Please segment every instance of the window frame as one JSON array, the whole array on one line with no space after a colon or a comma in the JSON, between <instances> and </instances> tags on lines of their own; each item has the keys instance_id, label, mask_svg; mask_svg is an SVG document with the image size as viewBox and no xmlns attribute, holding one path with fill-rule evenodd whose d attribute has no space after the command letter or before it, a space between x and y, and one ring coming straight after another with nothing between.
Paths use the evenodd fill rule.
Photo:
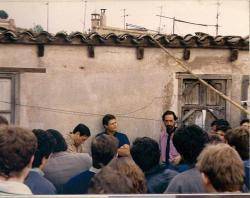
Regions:
<instances>
[{"instance_id":1,"label":"window frame","mask_svg":"<svg viewBox=\"0 0 250 198\"><path fill-rule=\"evenodd\" d=\"M5 114L10 114L10 122L11 124L15 124L16 122L16 110L18 87L18 74L14 72L0 72L0 79L9 79L11 82L11 88L10 92L11 96L11 103L10 110L1 110L0 108L0 113L4 115Z\"/></svg>"}]
</instances>

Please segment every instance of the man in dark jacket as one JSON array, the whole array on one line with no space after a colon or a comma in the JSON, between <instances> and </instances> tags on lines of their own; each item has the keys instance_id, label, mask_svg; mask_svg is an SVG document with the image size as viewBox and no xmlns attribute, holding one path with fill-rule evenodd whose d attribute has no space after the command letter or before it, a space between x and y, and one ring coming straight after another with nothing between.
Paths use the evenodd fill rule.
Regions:
<instances>
[{"instance_id":1,"label":"man in dark jacket","mask_svg":"<svg viewBox=\"0 0 250 198\"><path fill-rule=\"evenodd\" d=\"M147 186L149 194L150 193L163 193L165 189L166 189L172 178L178 174L177 172L172 170L168 169L166 165L161 165L159 164L160 160L160 151L158 143L154 140L148 137L144 137L142 138L138 138L134 141L131 149L131 153L132 157L135 162L142 170L145 174L147 182Z\"/></svg>"}]
</instances>

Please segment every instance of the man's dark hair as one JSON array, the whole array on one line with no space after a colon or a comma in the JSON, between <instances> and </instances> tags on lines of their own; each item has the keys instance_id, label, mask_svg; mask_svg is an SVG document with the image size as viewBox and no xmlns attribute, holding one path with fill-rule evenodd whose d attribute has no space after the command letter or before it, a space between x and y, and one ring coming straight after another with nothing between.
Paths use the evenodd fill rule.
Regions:
<instances>
[{"instance_id":1,"label":"man's dark hair","mask_svg":"<svg viewBox=\"0 0 250 198\"><path fill-rule=\"evenodd\" d=\"M67 145L65 140L61 133L59 131L52 129L48 129L47 132L51 134L55 139L55 144L53 150L54 154L56 152L60 152L68 150L67 149Z\"/></svg>"},{"instance_id":2,"label":"man's dark hair","mask_svg":"<svg viewBox=\"0 0 250 198\"><path fill-rule=\"evenodd\" d=\"M86 125L82 124L78 124L74 129L73 131L74 135L77 131L78 132L80 133L80 136L85 136L89 137L91 134L89 129Z\"/></svg>"},{"instance_id":3,"label":"man's dark hair","mask_svg":"<svg viewBox=\"0 0 250 198\"><path fill-rule=\"evenodd\" d=\"M174 134L173 138L173 142L176 149L180 154L185 162L191 165L195 163L198 156L208 142L209 140L208 135L203 129L196 125L189 125L187 126L183 126L177 129Z\"/></svg>"},{"instance_id":4,"label":"man's dark hair","mask_svg":"<svg viewBox=\"0 0 250 198\"><path fill-rule=\"evenodd\" d=\"M106 125L108 125L109 121L117 118L113 115L111 114L107 114L103 117L103 121L102 119L103 126Z\"/></svg>"},{"instance_id":5,"label":"man's dark hair","mask_svg":"<svg viewBox=\"0 0 250 198\"><path fill-rule=\"evenodd\" d=\"M243 119L242 121L241 119L240 125L243 125L245 123L250 123L250 120L248 119Z\"/></svg>"},{"instance_id":6,"label":"man's dark hair","mask_svg":"<svg viewBox=\"0 0 250 198\"><path fill-rule=\"evenodd\" d=\"M175 122L178 118L174 112L169 110L167 110L162 116L162 120L164 121L166 115L173 115Z\"/></svg>"},{"instance_id":7,"label":"man's dark hair","mask_svg":"<svg viewBox=\"0 0 250 198\"><path fill-rule=\"evenodd\" d=\"M91 149L93 165L96 168L101 168L109 163L117 153L118 145L118 141L115 137L110 135L103 134L94 138L91 144Z\"/></svg>"},{"instance_id":8,"label":"man's dark hair","mask_svg":"<svg viewBox=\"0 0 250 198\"><path fill-rule=\"evenodd\" d=\"M159 164L160 156L160 151L158 143L154 140L148 137L143 137L141 138L136 138L136 139L133 143L131 150L131 154L133 159L138 166L145 172L149 171L152 168Z\"/></svg>"},{"instance_id":9,"label":"man's dark hair","mask_svg":"<svg viewBox=\"0 0 250 198\"><path fill-rule=\"evenodd\" d=\"M35 135L29 130L28 130L18 127L1 126L0 129L0 175L6 178L8 178L16 176L20 176L21 171L28 165L37 148L37 141Z\"/></svg>"},{"instance_id":10,"label":"man's dark hair","mask_svg":"<svg viewBox=\"0 0 250 198\"><path fill-rule=\"evenodd\" d=\"M211 124L210 126L212 127L217 125L217 120L214 120Z\"/></svg>"},{"instance_id":11,"label":"man's dark hair","mask_svg":"<svg viewBox=\"0 0 250 198\"><path fill-rule=\"evenodd\" d=\"M250 131L247 129L243 127L239 127L232 130L230 130L225 136L225 138L230 146L234 147L237 152L238 152L240 156L244 161L249 159L250 157L250 152L249 154L250 148L249 149L250 139Z\"/></svg>"},{"instance_id":12,"label":"man's dark hair","mask_svg":"<svg viewBox=\"0 0 250 198\"><path fill-rule=\"evenodd\" d=\"M0 115L0 125L8 125L9 124L8 120L4 117Z\"/></svg>"},{"instance_id":13,"label":"man's dark hair","mask_svg":"<svg viewBox=\"0 0 250 198\"><path fill-rule=\"evenodd\" d=\"M32 166L34 168L35 168L39 167L42 163L42 159L45 157L47 159L48 159L50 155L53 151L54 143L55 145L55 138L49 133L41 129L35 129L31 132L33 132L37 139L38 146L34 156L34 160Z\"/></svg>"},{"instance_id":14,"label":"man's dark hair","mask_svg":"<svg viewBox=\"0 0 250 198\"><path fill-rule=\"evenodd\" d=\"M230 125L228 121L223 119L220 119L216 120L216 125L215 123L216 127L216 131L220 130L226 133L227 131L227 130L231 129Z\"/></svg>"}]
</instances>

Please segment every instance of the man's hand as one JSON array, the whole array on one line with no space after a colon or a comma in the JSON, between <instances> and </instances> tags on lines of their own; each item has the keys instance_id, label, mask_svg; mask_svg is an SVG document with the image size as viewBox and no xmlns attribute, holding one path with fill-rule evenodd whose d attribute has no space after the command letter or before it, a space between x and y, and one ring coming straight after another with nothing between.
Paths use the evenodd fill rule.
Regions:
<instances>
[{"instance_id":1,"label":"man's hand","mask_svg":"<svg viewBox=\"0 0 250 198\"><path fill-rule=\"evenodd\" d=\"M181 160L181 156L179 155L175 157L171 162L172 164L177 165L179 164Z\"/></svg>"},{"instance_id":2,"label":"man's hand","mask_svg":"<svg viewBox=\"0 0 250 198\"><path fill-rule=\"evenodd\" d=\"M127 144L125 144L119 148L118 147L118 151L116 152L118 152L118 156L122 157L126 157L130 156L130 146Z\"/></svg>"}]
</instances>

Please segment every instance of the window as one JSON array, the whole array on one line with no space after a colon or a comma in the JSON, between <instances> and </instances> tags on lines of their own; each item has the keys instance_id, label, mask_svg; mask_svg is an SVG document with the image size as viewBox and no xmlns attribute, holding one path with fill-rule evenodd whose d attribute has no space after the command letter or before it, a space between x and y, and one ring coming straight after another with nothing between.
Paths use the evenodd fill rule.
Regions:
<instances>
[{"instance_id":1,"label":"window","mask_svg":"<svg viewBox=\"0 0 250 198\"><path fill-rule=\"evenodd\" d=\"M187 124L196 124L202 127L203 129L208 130L212 121L216 119L228 119L230 115L229 114L229 105L226 101L213 91L206 86L202 84L190 74L186 74L178 73L177 76L179 80L179 86L178 90L179 100L178 109L181 120L182 123ZM231 75L210 75L200 75L200 77L212 86L226 95L230 95L231 83Z\"/></svg>"},{"instance_id":2,"label":"window","mask_svg":"<svg viewBox=\"0 0 250 198\"><path fill-rule=\"evenodd\" d=\"M0 73L0 115L4 116L10 123L14 124L15 122L15 108L16 100L15 102L16 88L16 76L18 76L14 73Z\"/></svg>"}]
</instances>

